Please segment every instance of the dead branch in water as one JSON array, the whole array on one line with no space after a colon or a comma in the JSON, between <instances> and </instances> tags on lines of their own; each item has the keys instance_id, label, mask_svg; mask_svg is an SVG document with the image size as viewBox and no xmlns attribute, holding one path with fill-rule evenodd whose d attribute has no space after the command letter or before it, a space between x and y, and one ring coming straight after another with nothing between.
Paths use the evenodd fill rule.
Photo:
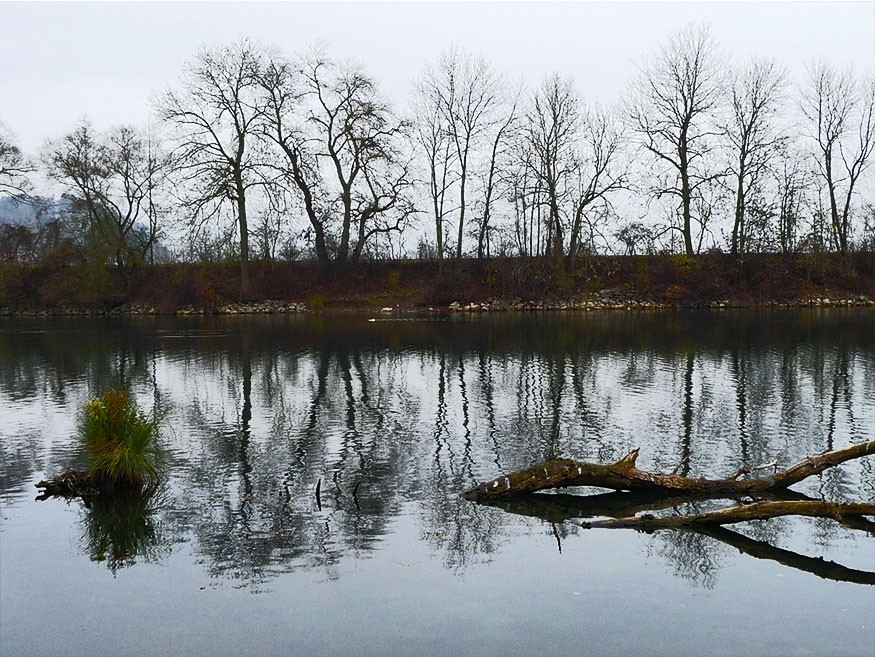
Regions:
<instances>
[{"instance_id":1,"label":"dead branch in water","mask_svg":"<svg viewBox=\"0 0 875 658\"><path fill-rule=\"evenodd\" d=\"M473 500L515 496L547 489L581 486L589 486L628 491L673 492L693 494L718 494L749 495L785 489L807 478L846 461L875 453L875 441L868 441L807 458L787 468L762 478L738 479L751 470L743 467L727 478L719 479L692 478L674 473L658 473L637 469L636 462L640 452L637 448L616 462L608 464L596 464L568 459L554 459L480 483L462 495Z\"/></svg>"},{"instance_id":2,"label":"dead branch in water","mask_svg":"<svg viewBox=\"0 0 875 658\"><path fill-rule=\"evenodd\" d=\"M700 513L659 517L652 514L587 522L580 524L585 528L630 528L647 531L708 525L721 525L738 523L755 520L763 520L783 516L802 516L828 518L841 522L847 517L875 516L875 503L841 503L813 500L795 500L791 501L761 501Z\"/></svg>"}]
</instances>

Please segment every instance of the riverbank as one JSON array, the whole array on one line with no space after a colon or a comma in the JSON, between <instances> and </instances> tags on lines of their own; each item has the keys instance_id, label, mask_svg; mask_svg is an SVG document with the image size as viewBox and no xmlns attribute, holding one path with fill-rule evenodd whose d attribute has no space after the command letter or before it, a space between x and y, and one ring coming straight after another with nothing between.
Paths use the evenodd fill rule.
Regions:
<instances>
[{"instance_id":1,"label":"riverbank","mask_svg":"<svg viewBox=\"0 0 875 658\"><path fill-rule=\"evenodd\" d=\"M875 254L760 254L731 257L726 254L633 256L593 256L576 259L530 258L448 261L389 261L369 262L325 272L314 263L251 263L251 300L239 301L239 268L234 264L168 264L143 268L125 277L115 269L84 264L22 266L8 263L0 267L0 315L259 314L346 311L397 313L576 311L619 309L711 308L790 306L832 307L875 306Z\"/></svg>"},{"instance_id":2,"label":"riverbank","mask_svg":"<svg viewBox=\"0 0 875 658\"><path fill-rule=\"evenodd\" d=\"M812 307L816 308L875 307L875 300L864 296L844 298L816 298L779 301L735 302L728 300L718 300L697 304L677 304L638 300L631 298L624 301L597 296L591 299L537 300L524 301L517 299L490 299L480 302L462 303L455 301L445 307L403 307L399 305L376 309L369 307L333 307L316 310L317 313L355 313L378 312L383 315L425 315L515 312L577 312L623 310L636 310L640 311L688 308L715 309L761 307L794 308ZM167 315L187 316L198 315L254 315L293 314L314 312L304 303L289 303L273 300L263 302L230 304L217 308L202 308L188 306L172 311L160 311L153 305L142 304L122 305L109 309L99 309L77 306L65 306L47 309L0 307L0 316L46 317L51 316L102 316Z\"/></svg>"}]
</instances>

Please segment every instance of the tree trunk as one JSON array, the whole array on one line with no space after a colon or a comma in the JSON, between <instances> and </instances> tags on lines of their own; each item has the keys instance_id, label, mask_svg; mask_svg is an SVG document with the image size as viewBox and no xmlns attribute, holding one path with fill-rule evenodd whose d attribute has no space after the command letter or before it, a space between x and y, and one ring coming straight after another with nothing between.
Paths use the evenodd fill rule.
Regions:
<instances>
[{"instance_id":1,"label":"tree trunk","mask_svg":"<svg viewBox=\"0 0 875 658\"><path fill-rule=\"evenodd\" d=\"M458 234L458 240L456 248L456 259L462 259L465 216L465 209L466 198L465 200L467 169L467 164L464 160L461 166L460 189L460 208Z\"/></svg>"},{"instance_id":2,"label":"tree trunk","mask_svg":"<svg viewBox=\"0 0 875 658\"><path fill-rule=\"evenodd\" d=\"M640 470L635 466L640 449L635 449L617 462L610 464L595 464L567 459L553 459L479 484L463 494L468 499L481 499L507 497L546 489L577 486L590 486L629 491L675 492L695 494L753 494L784 489L810 476L848 460L875 453L875 441L868 441L808 458L788 468L763 478L740 480L740 476L751 472L751 468L745 467L725 479L692 478L674 473L664 474Z\"/></svg>"},{"instance_id":3,"label":"tree trunk","mask_svg":"<svg viewBox=\"0 0 875 658\"><path fill-rule=\"evenodd\" d=\"M686 255L693 256L695 252L692 242L692 223L691 216L692 192L690 188L688 175L685 169L681 172L682 182L682 187L681 191L682 201L682 219L683 223L682 230Z\"/></svg>"},{"instance_id":4,"label":"tree trunk","mask_svg":"<svg viewBox=\"0 0 875 658\"><path fill-rule=\"evenodd\" d=\"M245 188L241 179L238 176L235 182L236 188L237 200L238 220L240 235L240 257L241 279L241 301L249 300L250 294L249 267L249 244L248 225L246 211Z\"/></svg>"},{"instance_id":5,"label":"tree trunk","mask_svg":"<svg viewBox=\"0 0 875 658\"><path fill-rule=\"evenodd\" d=\"M349 243L352 218L351 202L351 191L346 187L342 192L341 196L344 208L341 237L336 256L336 261L341 264L347 263L349 254Z\"/></svg>"},{"instance_id":6,"label":"tree trunk","mask_svg":"<svg viewBox=\"0 0 875 658\"><path fill-rule=\"evenodd\" d=\"M324 271L328 271L331 267L330 258L327 249L325 237L324 226L320 223L313 223L314 233L314 243L317 259L320 265Z\"/></svg>"},{"instance_id":7,"label":"tree trunk","mask_svg":"<svg viewBox=\"0 0 875 658\"><path fill-rule=\"evenodd\" d=\"M443 257L443 212L436 194L433 198L433 205L435 222L437 258L440 263L442 263Z\"/></svg>"},{"instance_id":8,"label":"tree trunk","mask_svg":"<svg viewBox=\"0 0 875 658\"><path fill-rule=\"evenodd\" d=\"M743 165L740 168L737 178L736 200L735 207L735 216L731 240L730 254L734 256L740 252L744 253L744 221L745 205L744 200L744 170Z\"/></svg>"}]
</instances>

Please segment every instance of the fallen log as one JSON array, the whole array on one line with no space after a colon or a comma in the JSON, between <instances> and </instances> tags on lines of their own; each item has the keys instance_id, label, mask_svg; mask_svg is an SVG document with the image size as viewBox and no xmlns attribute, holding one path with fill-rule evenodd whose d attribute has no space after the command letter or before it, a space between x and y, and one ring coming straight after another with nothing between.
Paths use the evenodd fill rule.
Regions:
<instances>
[{"instance_id":1,"label":"fallen log","mask_svg":"<svg viewBox=\"0 0 875 658\"><path fill-rule=\"evenodd\" d=\"M828 518L841 522L846 518L857 518L863 516L875 516L875 503L841 503L813 500L793 500L791 501L761 501L700 513L660 517L650 514L620 518L582 522L580 526L586 529L599 528L629 528L646 531L702 526L734 524L754 520L761 520L785 516L802 516Z\"/></svg>"},{"instance_id":2,"label":"fallen log","mask_svg":"<svg viewBox=\"0 0 875 658\"><path fill-rule=\"evenodd\" d=\"M40 501L55 497L76 498L81 498L86 501L96 496L105 495L140 493L150 495L156 491L161 482L160 478L155 478L143 483L119 483L98 474L85 471L69 470L48 480L40 481L34 486L40 490L36 499Z\"/></svg>"},{"instance_id":3,"label":"fallen log","mask_svg":"<svg viewBox=\"0 0 875 658\"><path fill-rule=\"evenodd\" d=\"M101 486L88 472L69 470L48 480L39 481L35 486L41 490L37 500L45 500L54 496L71 497L85 497L98 494Z\"/></svg>"},{"instance_id":4,"label":"fallen log","mask_svg":"<svg viewBox=\"0 0 875 658\"><path fill-rule=\"evenodd\" d=\"M597 487L624 491L678 492L688 494L718 494L749 495L785 489L807 478L846 461L875 453L875 441L867 441L807 458L787 468L763 477L739 479L742 475L751 473L753 469L745 467L728 477L720 479L692 478L674 473L664 474L637 469L636 462L640 452L637 448L616 462L608 464L597 464L566 459L554 459L483 482L463 493L466 498L474 500L514 496L547 489L582 486Z\"/></svg>"},{"instance_id":5,"label":"fallen log","mask_svg":"<svg viewBox=\"0 0 875 658\"><path fill-rule=\"evenodd\" d=\"M515 514L542 519L555 528L555 524L588 517L614 517L615 520L590 522L584 528L633 528L645 531L666 530L697 533L734 547L740 552L758 559L773 560L792 568L811 573L825 579L871 585L875 585L875 572L856 570L820 557L810 557L753 539L718 524L727 518L726 512L709 517L718 521L692 523L688 525L679 525L675 517L661 517L657 523L650 519L642 522L636 520L631 524L624 520L641 512L671 509L687 504L712 500L717 496L701 495L683 496L636 492L614 492L583 496L564 494L530 494L517 497L485 499L481 503ZM875 523L860 515L837 514L832 517L846 528L861 530L875 537ZM766 492L764 497L775 503L805 502L819 504L823 503L792 491ZM744 511L748 516L755 509ZM848 507L839 510L847 513Z\"/></svg>"}]
</instances>

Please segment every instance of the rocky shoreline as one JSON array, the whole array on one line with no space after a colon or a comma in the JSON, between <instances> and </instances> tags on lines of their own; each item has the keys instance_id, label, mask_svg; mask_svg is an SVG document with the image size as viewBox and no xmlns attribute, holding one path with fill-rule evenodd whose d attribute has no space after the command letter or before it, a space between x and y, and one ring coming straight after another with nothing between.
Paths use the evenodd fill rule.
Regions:
<instances>
[{"instance_id":1,"label":"rocky shoreline","mask_svg":"<svg viewBox=\"0 0 875 658\"><path fill-rule=\"evenodd\" d=\"M230 304L211 309L198 308L188 306L169 312L159 311L154 305L144 304L124 304L111 309L101 309L85 308L71 305L50 309L12 309L5 307L0 308L0 316L131 316L156 315L175 316L210 315L253 315L305 313L309 310L306 304L274 300L255 302Z\"/></svg>"},{"instance_id":2,"label":"rocky shoreline","mask_svg":"<svg viewBox=\"0 0 875 658\"><path fill-rule=\"evenodd\" d=\"M455 301L442 308L406 308L399 305L377 309L369 307L335 307L312 310L307 304L277 300L229 304L210 309L187 306L170 312L160 311L152 304L125 304L108 310L78 307L71 305L48 309L24 309L0 308L0 316L48 317L53 316L141 316L145 315L186 316L224 315L229 316L346 312L415 313L422 311L456 314L515 312L573 312L627 310L710 309L745 308L824 308L875 307L875 301L863 295L839 298L818 297L790 300L761 300L753 302L743 302L726 299L690 304L636 298L626 290L604 290L578 299L524 300L519 298L505 299L493 298L485 301L463 303Z\"/></svg>"},{"instance_id":3,"label":"rocky shoreline","mask_svg":"<svg viewBox=\"0 0 875 658\"><path fill-rule=\"evenodd\" d=\"M859 296L835 299L827 298L814 298L790 300L769 300L753 302L740 302L727 299L691 304L668 303L658 301L598 296L600 297L578 300L524 301L519 299L509 300L490 300L486 302L462 304L454 301L449 307L449 312L462 313L517 311L581 311L693 309L758 308L771 307L787 308L804 307L875 307L875 301L865 296Z\"/></svg>"}]
</instances>

